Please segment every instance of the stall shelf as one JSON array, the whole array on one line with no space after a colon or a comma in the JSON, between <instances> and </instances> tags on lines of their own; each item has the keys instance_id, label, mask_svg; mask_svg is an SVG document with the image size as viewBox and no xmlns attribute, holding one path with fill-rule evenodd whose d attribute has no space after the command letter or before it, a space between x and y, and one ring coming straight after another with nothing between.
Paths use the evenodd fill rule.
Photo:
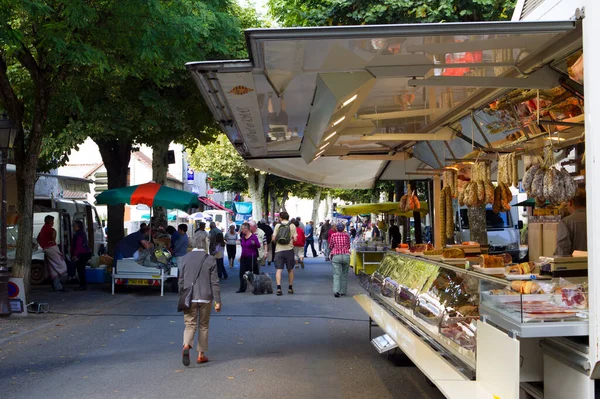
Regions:
<instances>
[{"instance_id":1,"label":"stall shelf","mask_svg":"<svg viewBox=\"0 0 600 399\"><path fill-rule=\"evenodd\" d=\"M472 379L477 373L477 352L481 345L478 335L478 326L484 323L508 339L517 340L535 338L586 336L589 328L586 309L576 309L560 319L547 320L531 317L526 311L526 305L538 300L535 294L518 294L509 296L491 295L491 290L504 288L511 283L507 280L416 256L388 251L382 260L380 268L368 278L361 279L369 295L369 300L386 310L386 312L436 350L464 376ZM561 295L538 295L542 300L560 300ZM383 329L393 337L388 327ZM503 303L507 298L512 301Z\"/></svg>"},{"instance_id":2,"label":"stall shelf","mask_svg":"<svg viewBox=\"0 0 600 399\"><path fill-rule=\"evenodd\" d=\"M360 251L356 250L352 255L351 267L353 265L356 276L360 273L372 274L379 266L384 256L387 251Z\"/></svg>"}]
</instances>

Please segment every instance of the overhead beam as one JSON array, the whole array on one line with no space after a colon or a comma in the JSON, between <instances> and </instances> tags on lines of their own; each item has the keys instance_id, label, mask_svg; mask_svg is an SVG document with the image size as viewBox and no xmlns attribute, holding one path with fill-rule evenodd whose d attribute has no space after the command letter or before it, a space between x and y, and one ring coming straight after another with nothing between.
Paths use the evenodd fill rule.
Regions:
<instances>
[{"instance_id":1,"label":"overhead beam","mask_svg":"<svg viewBox=\"0 0 600 399\"><path fill-rule=\"evenodd\" d=\"M445 130L439 132L433 133L427 133L423 134L417 133L397 133L377 134L366 136L364 136L360 139L363 141L443 141L452 140L454 137L454 132Z\"/></svg>"},{"instance_id":2,"label":"overhead beam","mask_svg":"<svg viewBox=\"0 0 600 399\"><path fill-rule=\"evenodd\" d=\"M551 89L560 85L560 75L549 67L546 66L533 73L526 78L500 77L459 76L436 76L425 79L421 79L413 78L408 81L408 85L412 87L428 87L432 86L453 87L501 88L540 89Z\"/></svg>"},{"instance_id":3,"label":"overhead beam","mask_svg":"<svg viewBox=\"0 0 600 399\"><path fill-rule=\"evenodd\" d=\"M428 54L439 54L463 52L474 51L480 51L492 49L521 49L538 48L556 36L552 34L547 35L509 36L494 39L484 38L480 40L473 40L458 42L430 43L424 44L406 45L406 51L410 53L422 52Z\"/></svg>"},{"instance_id":4,"label":"overhead beam","mask_svg":"<svg viewBox=\"0 0 600 399\"><path fill-rule=\"evenodd\" d=\"M405 152L402 152L391 155L387 154L371 154L351 155L341 156L339 160L367 161L396 161L407 160L411 158L410 154Z\"/></svg>"},{"instance_id":5,"label":"overhead beam","mask_svg":"<svg viewBox=\"0 0 600 399\"><path fill-rule=\"evenodd\" d=\"M448 108L430 108L428 109L423 109L402 111L398 111L379 113L375 113L358 115L356 119L365 120L376 120L399 119L415 117L428 116L443 113L449 110Z\"/></svg>"}]
</instances>

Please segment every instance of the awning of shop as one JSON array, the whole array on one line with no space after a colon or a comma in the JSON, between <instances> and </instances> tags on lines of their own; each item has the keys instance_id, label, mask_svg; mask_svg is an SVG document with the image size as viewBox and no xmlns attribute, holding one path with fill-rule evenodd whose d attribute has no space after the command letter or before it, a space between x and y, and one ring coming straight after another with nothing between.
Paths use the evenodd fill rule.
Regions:
<instances>
[{"instance_id":1,"label":"awning of shop","mask_svg":"<svg viewBox=\"0 0 600 399\"><path fill-rule=\"evenodd\" d=\"M390 213L395 215L411 217L414 212L404 212L399 210L399 202L384 202L382 203L370 203L347 205L338 205L337 210L340 213L345 215L354 216L373 213ZM421 201L419 212L423 214L428 213L429 208L427 203Z\"/></svg>"},{"instance_id":2,"label":"awning of shop","mask_svg":"<svg viewBox=\"0 0 600 399\"><path fill-rule=\"evenodd\" d=\"M223 206L207 197L199 196L198 198L200 202L209 207L217 210L221 210L226 211L232 214L233 214L233 211Z\"/></svg>"},{"instance_id":3,"label":"awning of shop","mask_svg":"<svg viewBox=\"0 0 600 399\"><path fill-rule=\"evenodd\" d=\"M252 213L252 203L250 202L234 202L235 209L236 213L246 215L251 215Z\"/></svg>"},{"instance_id":4,"label":"awning of shop","mask_svg":"<svg viewBox=\"0 0 600 399\"><path fill-rule=\"evenodd\" d=\"M406 164L412 160L412 171L422 162L435 168L444 166L446 158L463 157L475 148L488 146L488 138L481 135L476 124L483 115L470 116L472 112L514 88L550 89L560 84L561 73L545 65L581 47L581 31L577 21L525 22L456 23L273 29L250 29L246 33L251 59L240 61L189 62L188 67L214 116L239 152L253 167L286 177L330 187L369 188L379 179L402 179L405 171L396 175L390 165Z\"/></svg>"}]
</instances>

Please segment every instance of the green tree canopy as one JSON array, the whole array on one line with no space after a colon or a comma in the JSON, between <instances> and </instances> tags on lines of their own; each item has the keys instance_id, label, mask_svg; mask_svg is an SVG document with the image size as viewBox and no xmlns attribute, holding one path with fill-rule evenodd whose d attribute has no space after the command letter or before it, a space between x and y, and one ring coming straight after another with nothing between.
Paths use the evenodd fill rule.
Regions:
<instances>
[{"instance_id":1,"label":"green tree canopy","mask_svg":"<svg viewBox=\"0 0 600 399\"><path fill-rule=\"evenodd\" d=\"M416 23L431 22L459 22L501 20L510 20L517 0L308 0L304 1L290 0L269 0L270 13L282 26L321 26L344 25L381 24Z\"/></svg>"}]
</instances>

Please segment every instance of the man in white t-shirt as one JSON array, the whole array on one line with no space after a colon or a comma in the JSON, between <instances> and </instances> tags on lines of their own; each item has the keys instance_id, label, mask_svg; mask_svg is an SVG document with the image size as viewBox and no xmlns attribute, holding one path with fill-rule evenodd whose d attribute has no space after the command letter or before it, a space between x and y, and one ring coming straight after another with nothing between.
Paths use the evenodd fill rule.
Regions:
<instances>
[{"instance_id":1,"label":"man in white t-shirt","mask_svg":"<svg viewBox=\"0 0 600 399\"><path fill-rule=\"evenodd\" d=\"M293 244L297 236L297 232L295 226L290 223L288 213L284 211L279 216L282 222L275 227L272 240L276 243L275 256L274 261L276 269L277 293L278 297L282 295L281 282L282 271L285 265L288 271L289 285L288 294L294 294L293 287L295 261L293 249Z\"/></svg>"}]
</instances>

